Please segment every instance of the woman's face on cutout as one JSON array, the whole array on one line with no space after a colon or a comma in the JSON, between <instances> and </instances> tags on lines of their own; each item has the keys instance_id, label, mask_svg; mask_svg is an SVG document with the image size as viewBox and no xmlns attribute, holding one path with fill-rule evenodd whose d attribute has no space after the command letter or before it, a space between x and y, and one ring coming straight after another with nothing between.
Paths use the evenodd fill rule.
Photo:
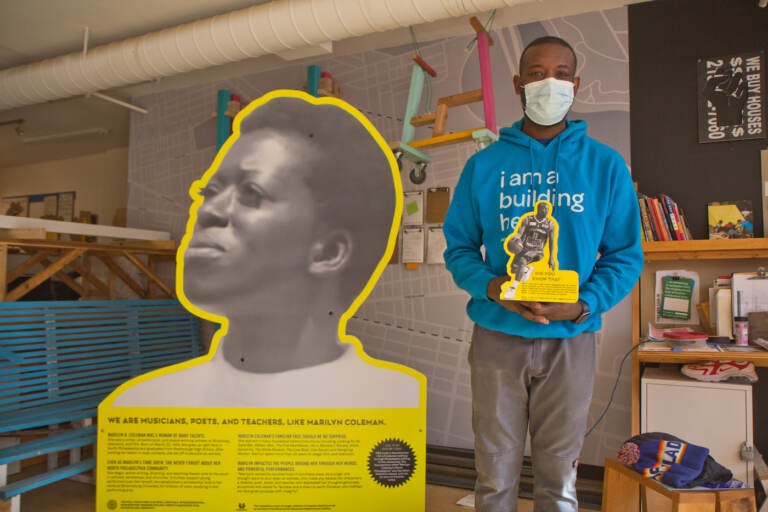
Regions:
<instances>
[{"instance_id":1,"label":"woman's face on cutout","mask_svg":"<svg viewBox=\"0 0 768 512\"><path fill-rule=\"evenodd\" d=\"M228 151L217 170L200 192L203 202L197 211L197 218L192 235L184 255L184 290L188 298L199 307L225 316L235 305L254 312L254 307L272 303L279 307L286 300L298 300L306 280L310 249L315 234L316 216L314 197L304 179L315 150L308 143L293 136L266 129L241 136Z\"/></svg>"}]
</instances>

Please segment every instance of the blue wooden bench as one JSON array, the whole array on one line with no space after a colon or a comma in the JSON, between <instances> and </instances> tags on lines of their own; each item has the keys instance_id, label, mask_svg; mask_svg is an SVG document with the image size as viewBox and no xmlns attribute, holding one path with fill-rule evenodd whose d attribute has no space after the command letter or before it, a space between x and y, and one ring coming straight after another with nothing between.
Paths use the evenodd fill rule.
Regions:
<instances>
[{"instance_id":1,"label":"blue wooden bench","mask_svg":"<svg viewBox=\"0 0 768 512\"><path fill-rule=\"evenodd\" d=\"M77 449L96 443L96 426L89 423L97 414L98 404L119 385L131 378L155 369L202 355L199 319L188 312L175 300L118 300L114 301L68 301L0 302L0 437L20 438L34 429L54 427L39 438L0 449L0 500L10 500L12 512L20 509L20 495L37 487L94 469L95 459L75 460L62 468L50 463L47 471L8 483L7 476L9 464L45 454L57 457L57 452Z\"/></svg>"}]
</instances>

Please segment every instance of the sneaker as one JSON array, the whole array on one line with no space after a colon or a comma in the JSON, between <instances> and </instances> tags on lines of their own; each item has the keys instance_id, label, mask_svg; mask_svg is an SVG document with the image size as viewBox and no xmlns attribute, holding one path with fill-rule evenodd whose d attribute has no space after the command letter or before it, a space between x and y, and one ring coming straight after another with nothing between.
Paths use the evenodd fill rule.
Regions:
<instances>
[{"instance_id":1,"label":"sneaker","mask_svg":"<svg viewBox=\"0 0 768 512\"><path fill-rule=\"evenodd\" d=\"M506 288L502 296L502 298L506 300L510 300L514 299L516 293L517 285L516 283L515 283Z\"/></svg>"},{"instance_id":2,"label":"sneaker","mask_svg":"<svg viewBox=\"0 0 768 512\"><path fill-rule=\"evenodd\" d=\"M686 364L681 367L681 373L686 376L702 381L714 382L734 379L750 383L756 382L758 379L753 363L741 361L708 361L708 362L692 364Z\"/></svg>"},{"instance_id":3,"label":"sneaker","mask_svg":"<svg viewBox=\"0 0 768 512\"><path fill-rule=\"evenodd\" d=\"M530 278L534 271L533 267L529 265L524 268L522 273L521 282L527 282Z\"/></svg>"}]
</instances>

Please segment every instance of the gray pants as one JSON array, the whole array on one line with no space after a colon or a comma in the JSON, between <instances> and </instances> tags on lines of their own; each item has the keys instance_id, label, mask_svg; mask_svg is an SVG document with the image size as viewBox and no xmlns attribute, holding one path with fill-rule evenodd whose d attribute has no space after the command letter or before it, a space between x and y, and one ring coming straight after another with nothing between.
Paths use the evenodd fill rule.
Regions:
<instances>
[{"instance_id":1,"label":"gray pants","mask_svg":"<svg viewBox=\"0 0 768 512\"><path fill-rule=\"evenodd\" d=\"M475 507L478 512L516 512L518 490L527 432L531 434L531 455L534 478L534 510L542 512L577 512L578 506L575 489L577 460L581 451L592 392L596 362L595 335L589 332L569 339L528 339L489 330L475 325L469 355L471 378L477 478L475 488Z\"/></svg>"}]
</instances>

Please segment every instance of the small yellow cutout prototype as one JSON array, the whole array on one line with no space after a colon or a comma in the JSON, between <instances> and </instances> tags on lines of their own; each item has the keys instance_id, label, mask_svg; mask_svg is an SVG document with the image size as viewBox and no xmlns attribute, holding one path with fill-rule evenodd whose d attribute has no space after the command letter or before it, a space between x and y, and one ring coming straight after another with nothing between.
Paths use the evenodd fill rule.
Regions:
<instances>
[{"instance_id":1,"label":"small yellow cutout prototype","mask_svg":"<svg viewBox=\"0 0 768 512\"><path fill-rule=\"evenodd\" d=\"M504 240L504 251L510 256L507 266L507 273L511 278L501 285L500 300L514 300L540 302L574 303L578 300L578 275L575 271L558 269L557 252L559 225L552 215L552 204L547 201L538 201L534 206L534 210L523 215L517 225L515 231Z\"/></svg>"}]
</instances>

